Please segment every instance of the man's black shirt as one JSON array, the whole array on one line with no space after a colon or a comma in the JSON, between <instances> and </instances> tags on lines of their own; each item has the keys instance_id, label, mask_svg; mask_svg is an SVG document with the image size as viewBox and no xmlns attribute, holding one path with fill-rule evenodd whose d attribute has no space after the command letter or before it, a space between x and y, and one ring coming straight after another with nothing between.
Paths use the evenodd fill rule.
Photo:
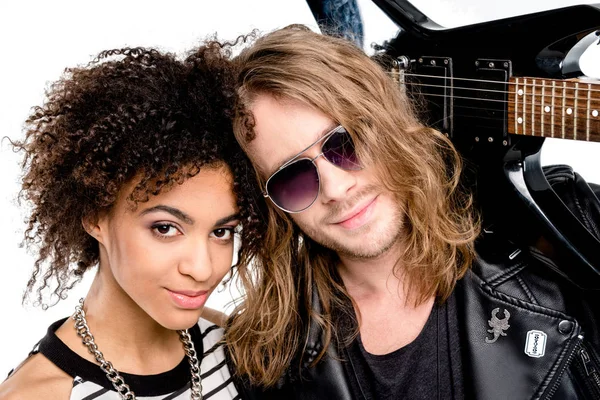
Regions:
<instances>
[{"instance_id":1,"label":"man's black shirt","mask_svg":"<svg viewBox=\"0 0 600 400\"><path fill-rule=\"evenodd\" d=\"M372 355L365 350L359 335L348 347L344 353L345 357L344 365L354 393L357 398L369 400L407 399L416 400L446 399L455 400L463 399L459 336L457 327L455 298L451 296L444 304L435 304L423 329L417 338L406 346L385 355Z\"/></svg>"}]
</instances>

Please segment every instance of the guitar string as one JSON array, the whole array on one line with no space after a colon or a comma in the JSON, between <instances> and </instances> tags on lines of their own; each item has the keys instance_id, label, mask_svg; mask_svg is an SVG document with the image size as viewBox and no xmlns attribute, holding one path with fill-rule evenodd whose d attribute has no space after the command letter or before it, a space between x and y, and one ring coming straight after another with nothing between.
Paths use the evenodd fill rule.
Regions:
<instances>
[{"instance_id":1,"label":"guitar string","mask_svg":"<svg viewBox=\"0 0 600 400\"><path fill-rule=\"evenodd\" d=\"M547 120L552 118L552 116L548 114L534 113L534 114L528 112L527 117L532 115L537 117L544 116L544 124L563 125L563 123L557 122L552 123ZM463 116L473 118L477 118L499 120L504 120L507 119L502 117L486 116L481 116L464 114ZM471 109L489 111L503 111L501 110L497 110L481 108L467 107L455 106L454 109ZM586 118L580 117L577 121L584 121L593 120L590 118ZM561 119L562 115L555 116L554 115L554 119ZM542 122L539 118L534 121L537 122ZM458 115L455 112L454 115ZM528 121L525 119L526 123Z\"/></svg>"},{"instance_id":2,"label":"guitar string","mask_svg":"<svg viewBox=\"0 0 600 400\"><path fill-rule=\"evenodd\" d=\"M488 92L502 94L514 94L517 92L511 91L507 91L488 89L474 88L453 86L439 85L424 84L420 83L408 82L400 83L407 86L429 87L447 89L460 90L464 90L478 92ZM574 97L559 95L555 97L581 101L588 101L587 97L583 96ZM582 88L565 88L564 90L569 90L581 92L581 91L585 92L586 90ZM554 92L559 91L563 91L562 87L553 87L555 88L545 87L548 89L554 89ZM541 90L535 92L535 97L542 96ZM524 95L527 96L532 97L533 93L531 92L525 92ZM552 94L544 94L543 97L545 98L549 97L549 98L553 97ZM591 101L597 101L598 99L594 98L590 98ZM542 89L538 85L536 88ZM593 90L587 90L590 92ZM600 93L600 90L597 91Z\"/></svg>"},{"instance_id":3,"label":"guitar string","mask_svg":"<svg viewBox=\"0 0 600 400\"><path fill-rule=\"evenodd\" d=\"M530 124L528 126L520 125L519 126L521 131L526 130L529 132L527 133L509 132L511 133L528 136L546 137L553 138L576 138L579 136L591 142L596 142L600 141L600 135L581 128L577 130L573 127L569 127L563 131L564 124L548 123L544 123L543 127L537 123L532 131ZM492 121L502 121L504 119L488 117L476 117L471 115L455 114L455 116L472 119L476 119L480 122L474 126L482 129L487 128L493 128L498 126L485 125L485 122ZM556 131L552 132L552 127L554 127ZM444 119L441 119L436 122L442 121ZM430 124L435 124L435 121Z\"/></svg>"},{"instance_id":4,"label":"guitar string","mask_svg":"<svg viewBox=\"0 0 600 400\"><path fill-rule=\"evenodd\" d=\"M476 107L463 105L459 105L455 104L452 109L463 109L483 111L498 112L505 112L505 110L496 108ZM539 116L552 117L552 114L548 112L535 112L535 109L533 113L529 112L525 114L528 116L532 115ZM592 121L596 118L600 121L600 118L597 117L589 118L590 117L586 118L578 114L578 120L588 120ZM573 115L569 115L565 113L565 117L568 118L574 117ZM562 115L554 113L554 118L559 117ZM503 119L502 117L497 119Z\"/></svg>"},{"instance_id":5,"label":"guitar string","mask_svg":"<svg viewBox=\"0 0 600 400\"><path fill-rule=\"evenodd\" d=\"M536 112L535 109L537 106L540 110L548 104L533 103L534 112L529 112L532 108L532 103L528 103L526 112L524 113L520 110L514 110L518 112L511 112L511 113L522 117L523 115L527 117L532 115L537 116L545 116L552 117L552 112ZM507 101L502 100L482 99L472 97L450 96L446 96L439 94L433 94L421 93L421 96L426 97L430 96L437 97L451 97L455 99L471 100L492 102L499 103L510 103ZM589 116L587 112L584 114L580 112L577 115L577 119L581 121L600 121L600 116ZM476 110L493 111L502 112L506 110L481 107L474 107L462 106L454 103L453 108L467 108ZM571 114L565 113L565 118L575 118L575 114ZM563 113L558 113L554 112L554 118L561 118Z\"/></svg>"},{"instance_id":6,"label":"guitar string","mask_svg":"<svg viewBox=\"0 0 600 400\"><path fill-rule=\"evenodd\" d=\"M549 111L542 112L543 106L537 104L535 105L539 107L533 107L528 106L525 114L524 115L528 116L532 115L539 116L545 116L550 117L554 115L555 118L563 114L558 112L553 113ZM458 108L476 110L482 111L499 112L504 112L509 113L509 110L497 108L471 106L460 104L455 103L453 106L454 109ZM600 121L600 114L594 118L593 114L592 117L587 116L582 113L577 114L577 119L587 120L594 121ZM511 113L517 115L523 115L521 107L518 107L518 109L512 111ZM569 114L565 112L565 118L575 118L575 113Z\"/></svg>"},{"instance_id":7,"label":"guitar string","mask_svg":"<svg viewBox=\"0 0 600 400\"><path fill-rule=\"evenodd\" d=\"M520 126L524 123L529 124L535 123L536 126L543 123L544 126L556 126L554 127L571 126L580 130L587 130L587 119L582 118L578 118L577 126L570 123L574 121L562 121L562 116L555 117L554 121L546 116L544 116L544 121L540 118L532 119L523 119L523 123L519 124ZM486 116L482 116L467 114L462 114L454 113L453 116L459 116L472 119L479 120L507 121L507 118L503 117ZM596 133L596 126L590 126L591 134L598 135L600 132ZM460 109L463 107L454 107ZM539 116L542 114L538 114L535 116ZM514 120L517 118L513 118L513 122Z\"/></svg>"},{"instance_id":8,"label":"guitar string","mask_svg":"<svg viewBox=\"0 0 600 400\"><path fill-rule=\"evenodd\" d=\"M430 93L417 92L416 95L426 96L447 97L456 99L460 99L480 101L494 102L499 103L515 103L515 101L508 100L490 99L478 97L470 97L453 95L449 95ZM529 105L540 106L548 106L551 104L549 103L531 102L528 99L523 101L523 102L519 101L519 105L524 102ZM571 97L555 96L555 99L562 99L563 97L566 99L576 99ZM583 98L578 98L578 103L587 102L587 99ZM565 107L571 108L575 107L575 104L565 104ZM587 109L587 106L583 106L580 104L578 104L578 108ZM544 98L549 97L551 98L552 96L543 95ZM534 97L542 97L541 94ZM594 111L591 107L589 111ZM600 112L600 104L599 105L598 109ZM590 100L590 105L592 105L591 102Z\"/></svg>"},{"instance_id":9,"label":"guitar string","mask_svg":"<svg viewBox=\"0 0 600 400\"><path fill-rule=\"evenodd\" d=\"M502 118L490 117L485 117L477 116L466 114L461 114L455 113L454 116L465 118L481 120L498 121L503 121L506 120ZM552 123L544 120L543 129L547 127L562 127L567 125L558 123ZM580 126L577 127L569 125L569 132L577 128L578 128L576 132L580 133L583 135L587 134L586 130ZM541 124L541 120L536 120L535 129L533 131L542 130ZM596 133L590 132L590 136L599 136L600 138L600 133ZM529 126L531 125L531 121L525 121ZM518 126L523 126L523 123Z\"/></svg>"},{"instance_id":10,"label":"guitar string","mask_svg":"<svg viewBox=\"0 0 600 400\"><path fill-rule=\"evenodd\" d=\"M502 82L491 80L487 80L468 78L451 77L408 73L404 73L403 76L412 76L429 78L444 79L459 81L468 81L480 83L482 82L485 83L504 84L524 86L532 86L541 87L538 85L513 82ZM561 80L557 80L540 78L526 77L515 77L521 79L525 79L555 82L564 82ZM570 83L577 83L585 85L590 84L595 85L600 84L600 82L596 80L587 82L564 81ZM579 89L581 90L600 91L600 89ZM573 88L565 87L565 89L575 89ZM561 86L555 88L559 88L562 89L562 86Z\"/></svg>"},{"instance_id":11,"label":"guitar string","mask_svg":"<svg viewBox=\"0 0 600 400\"><path fill-rule=\"evenodd\" d=\"M454 99L458 99L480 101L484 101L498 103L513 103L509 101L489 99L475 98L469 97L440 95L434 94L420 93L421 96L426 97L430 96L437 97L450 97ZM584 116L581 112L577 114L577 119L580 120L600 121L600 115L595 117L589 117L587 111ZM540 110L549 104L535 103L527 103L526 106L529 111L532 108L539 107ZM553 114L549 113L535 112L535 110L532 112L526 112L525 115L528 116L532 115L543 116L545 115L550 116ZM496 111L500 112L505 110L497 109L493 109L481 107L468 107L472 109ZM565 113L565 118L574 118L575 114L569 114ZM522 116L522 110L517 110L517 115ZM455 108L465 107L467 106L455 105L452 106ZM554 113L555 117L560 117L563 115ZM554 108L563 108L555 105Z\"/></svg>"},{"instance_id":12,"label":"guitar string","mask_svg":"<svg viewBox=\"0 0 600 400\"><path fill-rule=\"evenodd\" d=\"M536 113L527 113L528 116L544 117L543 121L539 118L534 121L535 123L546 126L562 127L571 124L565 123L570 121L556 121L556 119L562 120L563 116L562 115L554 116L554 122L552 122L552 116L548 114ZM459 114L455 113L452 115L467 118L482 120L503 121L507 119L504 117L483 116L464 114ZM461 106L456 106L452 107L456 110L459 109L479 110L490 111L503 111L501 110L484 108ZM578 120L586 125L588 120L593 120L590 118L578 117ZM579 122L577 126L573 128L578 128L582 130L587 130L587 126L582 128ZM533 121L525 119L524 122L529 124ZM571 116L565 115L565 119ZM594 137L597 134L593 133ZM596 128L594 127L590 126L590 128Z\"/></svg>"},{"instance_id":13,"label":"guitar string","mask_svg":"<svg viewBox=\"0 0 600 400\"><path fill-rule=\"evenodd\" d=\"M557 138L576 139L578 135L583 138L577 140L588 140L591 142L596 142L600 141L600 136L594 133L589 133L584 130L575 131L570 128L563 133L562 129L559 129L554 132L546 131L546 128L551 128L552 126L561 128L565 125L545 123L543 128L541 126L536 126L536 128L529 133L521 133L513 132L511 133L523 136L543 137L550 138ZM456 114L454 116L482 119L495 121L504 119L499 118L485 117L477 117L472 115ZM477 124L476 126L483 129L488 128L494 128L494 126L487 126L483 124ZM529 130L529 127L520 126L521 128ZM441 119L431 123L434 124L443 120Z\"/></svg>"},{"instance_id":14,"label":"guitar string","mask_svg":"<svg viewBox=\"0 0 600 400\"><path fill-rule=\"evenodd\" d=\"M530 136L557 138L578 138L582 140L593 142L600 142L600 135L590 132L589 133L583 129L575 130L571 127L565 128L563 136L563 125L551 124L544 124L543 129L540 125L536 125L533 131L530 126L519 125L519 128L508 133ZM484 123L473 124L476 128L485 129L491 129L498 126L487 125ZM552 132L552 126L554 126L554 132ZM486 135L483 132L482 135ZM463 117L463 115L458 115Z\"/></svg>"}]
</instances>

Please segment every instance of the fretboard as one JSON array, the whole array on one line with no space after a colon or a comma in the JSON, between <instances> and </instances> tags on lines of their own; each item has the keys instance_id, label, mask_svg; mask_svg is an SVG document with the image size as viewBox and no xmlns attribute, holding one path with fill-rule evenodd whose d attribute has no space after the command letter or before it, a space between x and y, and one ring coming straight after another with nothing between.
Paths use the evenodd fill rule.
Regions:
<instances>
[{"instance_id":1,"label":"fretboard","mask_svg":"<svg viewBox=\"0 0 600 400\"><path fill-rule=\"evenodd\" d=\"M513 134L548 137L600 142L600 82L596 81L566 80L559 80L519 77L512 77L509 83L508 118L508 132Z\"/></svg>"}]
</instances>

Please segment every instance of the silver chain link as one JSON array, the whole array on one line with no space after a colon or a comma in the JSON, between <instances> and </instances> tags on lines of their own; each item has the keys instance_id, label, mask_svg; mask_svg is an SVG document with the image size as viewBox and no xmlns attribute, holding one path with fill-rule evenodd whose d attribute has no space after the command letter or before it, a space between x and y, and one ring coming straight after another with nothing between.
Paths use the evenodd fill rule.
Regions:
<instances>
[{"instance_id":1,"label":"silver chain link","mask_svg":"<svg viewBox=\"0 0 600 400\"><path fill-rule=\"evenodd\" d=\"M75 322L75 327L77 334L81 337L83 344L87 347L89 351L100 365L100 367L123 400L136 400L135 394L125 382L123 378L113 366L111 362L106 360L96 344L93 336L88 326L83 307L85 299L81 298L72 317ZM202 400L202 382L200 372L199 362L195 348L188 330L177 330L190 366L191 376L191 400Z\"/></svg>"}]
</instances>

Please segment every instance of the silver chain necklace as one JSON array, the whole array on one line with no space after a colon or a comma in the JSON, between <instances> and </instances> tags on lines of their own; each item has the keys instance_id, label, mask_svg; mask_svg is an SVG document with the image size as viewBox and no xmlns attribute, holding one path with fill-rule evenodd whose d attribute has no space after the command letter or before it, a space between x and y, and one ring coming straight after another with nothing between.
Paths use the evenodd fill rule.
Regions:
<instances>
[{"instance_id":1,"label":"silver chain necklace","mask_svg":"<svg viewBox=\"0 0 600 400\"><path fill-rule=\"evenodd\" d=\"M72 317L75 322L75 328L77 333L81 338L84 344L100 365L100 367L123 400L136 400L135 394L125 382L123 378L113 366L111 362L106 360L103 355L98 349L93 336L88 326L83 307L85 299L81 298ZM187 330L177 330L190 366L191 376L191 400L202 400L202 383L200 373L199 361L190 335Z\"/></svg>"}]
</instances>

